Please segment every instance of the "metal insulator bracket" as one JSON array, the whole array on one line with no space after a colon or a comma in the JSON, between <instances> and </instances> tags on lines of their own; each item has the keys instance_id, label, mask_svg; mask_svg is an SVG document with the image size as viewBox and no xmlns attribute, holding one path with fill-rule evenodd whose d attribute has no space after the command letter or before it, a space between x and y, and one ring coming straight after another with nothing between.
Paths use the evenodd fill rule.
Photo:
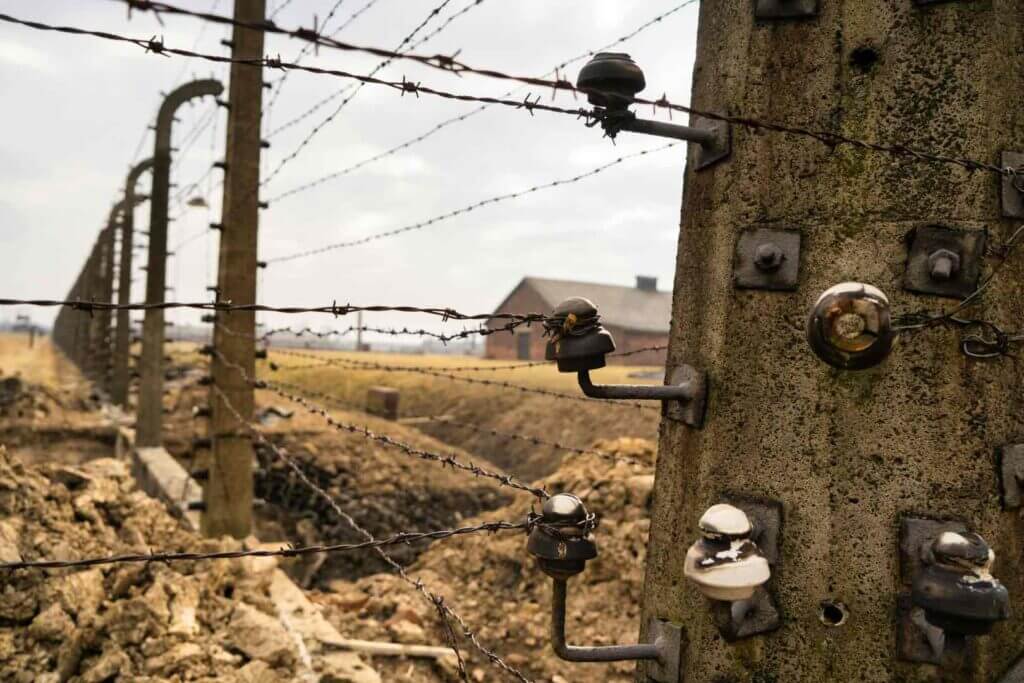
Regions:
<instances>
[{"instance_id":1,"label":"metal insulator bracket","mask_svg":"<svg viewBox=\"0 0 1024 683\"><path fill-rule=\"evenodd\" d=\"M818 16L819 10L819 0L756 0L755 9L755 17L759 19L768 19L773 20L806 18Z\"/></svg>"}]
</instances>

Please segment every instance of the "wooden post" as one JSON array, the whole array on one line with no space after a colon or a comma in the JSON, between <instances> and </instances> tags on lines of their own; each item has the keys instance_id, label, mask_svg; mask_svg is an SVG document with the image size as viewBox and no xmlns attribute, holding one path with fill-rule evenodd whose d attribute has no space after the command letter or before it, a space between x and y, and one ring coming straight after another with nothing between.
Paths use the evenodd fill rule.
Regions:
<instances>
[{"instance_id":1,"label":"wooden post","mask_svg":"<svg viewBox=\"0 0 1024 683\"><path fill-rule=\"evenodd\" d=\"M217 312L214 330L214 347L217 353L210 359L213 383L210 400L212 415L210 425L213 450L208 483L204 488L205 506L200 527L207 536L230 535L242 539L250 534L252 523L253 473L253 451L249 433L239 420L251 421L255 394L249 379L255 376L255 315L251 312ZM261 118L263 83L261 69L237 63L231 66L226 159L227 165L223 196L217 291L220 299L234 303L254 303L256 298ZM264 33L235 26L232 40L232 58L245 60L260 59L263 55ZM242 22L263 22L265 15L265 0L235 0L234 17Z\"/></svg>"},{"instance_id":2,"label":"wooden post","mask_svg":"<svg viewBox=\"0 0 1024 683\"><path fill-rule=\"evenodd\" d=\"M191 99L208 95L219 95L224 87L216 80L198 80L179 87L165 98L157 117L150 202L150 216L146 290L146 303L161 303L165 301L168 211L171 156L171 136L175 113L179 106ZM165 318L163 309L148 309L144 317L142 351L139 365L140 375L136 445L140 447L157 447L162 445L163 369Z\"/></svg>"}]
</instances>

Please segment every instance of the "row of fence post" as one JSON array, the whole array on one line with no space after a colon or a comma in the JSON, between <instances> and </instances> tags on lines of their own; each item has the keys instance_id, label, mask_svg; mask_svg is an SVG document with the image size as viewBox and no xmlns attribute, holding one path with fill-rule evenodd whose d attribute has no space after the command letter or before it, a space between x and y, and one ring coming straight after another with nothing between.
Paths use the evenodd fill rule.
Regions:
<instances>
[{"instance_id":1,"label":"row of fence post","mask_svg":"<svg viewBox=\"0 0 1024 683\"><path fill-rule=\"evenodd\" d=\"M165 302L169 196L171 184L172 132L178 107L201 96L218 96L225 90L218 80L206 79L186 83L166 95L156 119L153 157L133 167L127 176L123 196L116 202L87 259L65 299L78 302L126 305L130 303L135 230L133 209L148 198L150 205L146 271L145 302L151 304ZM207 535L229 534L244 539L251 531L253 447L237 420L251 420L253 409L253 386L234 368L241 367L252 377L255 360L255 314L217 312L213 337L216 353L211 357L210 436L213 456L206 462L202 528ZM91 381L98 394L125 409L129 408L129 386L134 375L139 378L135 427L136 448L160 447L163 442L165 310L147 307L144 314L139 361L134 373L129 364L133 335L130 310L80 310L66 306L60 309L53 325L53 343ZM245 63L232 65L228 108L226 155L221 165L225 173L217 286L214 290L218 301L255 303L261 138L262 70ZM230 45L233 57L243 61L262 57L264 32L236 26ZM235 0L234 16L252 25L264 19L266 0ZM146 170L153 174L149 194L138 192L139 179Z\"/></svg>"}]
</instances>

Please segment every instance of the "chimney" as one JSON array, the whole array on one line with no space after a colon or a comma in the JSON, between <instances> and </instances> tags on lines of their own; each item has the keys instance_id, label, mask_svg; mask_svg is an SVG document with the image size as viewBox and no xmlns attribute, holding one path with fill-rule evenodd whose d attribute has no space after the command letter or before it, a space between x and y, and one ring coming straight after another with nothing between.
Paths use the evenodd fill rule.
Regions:
<instances>
[{"instance_id":1,"label":"chimney","mask_svg":"<svg viewBox=\"0 0 1024 683\"><path fill-rule=\"evenodd\" d=\"M641 276L637 275L636 278L636 289L643 291L653 292L657 291L657 277Z\"/></svg>"}]
</instances>

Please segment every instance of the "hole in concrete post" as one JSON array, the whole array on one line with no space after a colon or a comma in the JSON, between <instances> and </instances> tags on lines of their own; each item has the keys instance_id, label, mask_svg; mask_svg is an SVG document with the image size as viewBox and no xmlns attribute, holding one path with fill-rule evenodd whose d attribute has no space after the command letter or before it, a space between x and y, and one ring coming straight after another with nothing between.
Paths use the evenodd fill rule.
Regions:
<instances>
[{"instance_id":1,"label":"hole in concrete post","mask_svg":"<svg viewBox=\"0 0 1024 683\"><path fill-rule=\"evenodd\" d=\"M849 616L849 611L845 604L839 601L831 600L826 600L821 602L820 606L819 617L822 623L831 627L838 627L844 625Z\"/></svg>"},{"instance_id":2,"label":"hole in concrete post","mask_svg":"<svg viewBox=\"0 0 1024 683\"><path fill-rule=\"evenodd\" d=\"M853 50L850 57L850 62L853 67L864 73L870 71L878 61L880 57L879 53L875 48L868 46L862 46Z\"/></svg>"}]
</instances>

